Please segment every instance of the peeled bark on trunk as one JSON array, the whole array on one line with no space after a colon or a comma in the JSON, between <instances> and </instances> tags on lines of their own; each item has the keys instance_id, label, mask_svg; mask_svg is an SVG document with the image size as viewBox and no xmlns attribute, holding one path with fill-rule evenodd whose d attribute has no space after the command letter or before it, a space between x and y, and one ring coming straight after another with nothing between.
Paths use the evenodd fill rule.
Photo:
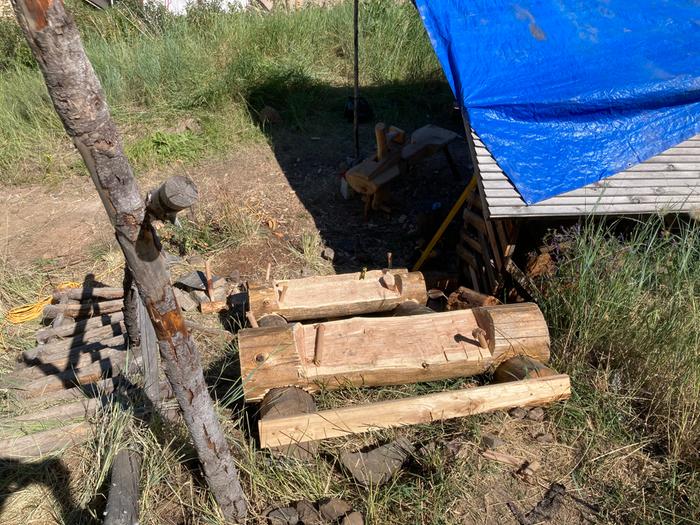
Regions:
<instances>
[{"instance_id":1,"label":"peeled bark on trunk","mask_svg":"<svg viewBox=\"0 0 700 525\"><path fill-rule=\"evenodd\" d=\"M247 506L230 451L218 421L204 378L198 352L185 324L171 286L169 273L160 252L158 239L150 223L138 188L115 125L110 116L103 91L83 48L76 25L60 0L12 0L16 15L45 79L53 104L68 134L83 158L115 230L116 237L134 277L155 329L166 375L179 403L210 488L228 521L246 517Z\"/></svg>"}]
</instances>

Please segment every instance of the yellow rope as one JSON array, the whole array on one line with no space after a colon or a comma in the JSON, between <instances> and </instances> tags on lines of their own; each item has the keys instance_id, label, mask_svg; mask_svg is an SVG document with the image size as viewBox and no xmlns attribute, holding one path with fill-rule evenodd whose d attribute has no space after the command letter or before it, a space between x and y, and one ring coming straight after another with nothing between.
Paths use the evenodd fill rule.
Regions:
<instances>
[{"instance_id":1,"label":"yellow rope","mask_svg":"<svg viewBox=\"0 0 700 525\"><path fill-rule=\"evenodd\" d=\"M45 306L51 304L52 300L52 295L48 295L31 304L24 305L11 309L6 316L6 320L14 324L24 323L35 319L41 315ZM65 282L58 285L56 289L60 290L79 287L83 284L79 282Z\"/></svg>"}]
</instances>

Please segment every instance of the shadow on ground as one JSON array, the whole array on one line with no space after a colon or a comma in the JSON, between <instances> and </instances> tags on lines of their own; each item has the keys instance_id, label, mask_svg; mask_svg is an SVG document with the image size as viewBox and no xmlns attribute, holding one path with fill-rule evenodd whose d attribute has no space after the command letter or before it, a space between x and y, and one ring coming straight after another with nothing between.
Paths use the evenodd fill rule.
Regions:
<instances>
[{"instance_id":1,"label":"shadow on ground","mask_svg":"<svg viewBox=\"0 0 700 525\"><path fill-rule=\"evenodd\" d=\"M471 171L466 141L458 139L449 146L457 165L457 176L451 171L444 155L440 153L413 166L406 176L396 178L388 184L390 213L374 210L366 221L363 215L363 203L358 195L346 200L340 194L341 174L354 155L352 125L343 115L351 91L350 87L337 87L302 78L291 82L271 82L260 86L250 94L248 102L253 112L259 115L265 107L274 108L282 118L278 123L258 120L290 185L313 218L325 245L333 249L335 271L341 272L386 266L387 252L392 252L395 266L412 266L420 254L420 250L432 236L466 185ZM409 133L429 123L455 131L463 138L464 130L459 112L455 109L453 96L446 82L432 81L383 85L362 88L361 93L373 110L373 119L360 126L360 159L375 153L374 124L380 122L396 126ZM456 272L457 257L453 255L459 229L455 222L438 247L438 256L426 265L425 269Z\"/></svg>"}]
</instances>

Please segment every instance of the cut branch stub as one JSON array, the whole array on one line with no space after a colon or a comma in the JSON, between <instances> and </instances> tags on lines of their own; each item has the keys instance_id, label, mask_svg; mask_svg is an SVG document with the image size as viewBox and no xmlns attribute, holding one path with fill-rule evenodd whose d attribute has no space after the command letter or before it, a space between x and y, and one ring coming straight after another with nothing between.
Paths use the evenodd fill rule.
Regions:
<instances>
[{"instance_id":1,"label":"cut branch stub","mask_svg":"<svg viewBox=\"0 0 700 525\"><path fill-rule=\"evenodd\" d=\"M178 212L194 205L198 198L198 191L196 186L192 180L183 176L173 176L165 181L161 186L149 193L147 201L147 210L152 216L161 220L174 221L175 217Z\"/></svg>"}]
</instances>

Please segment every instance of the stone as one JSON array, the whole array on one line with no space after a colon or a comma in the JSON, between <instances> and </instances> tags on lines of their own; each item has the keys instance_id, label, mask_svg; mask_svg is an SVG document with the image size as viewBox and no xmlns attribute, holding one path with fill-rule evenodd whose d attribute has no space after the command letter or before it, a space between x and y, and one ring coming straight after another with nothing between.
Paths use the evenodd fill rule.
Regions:
<instances>
[{"instance_id":1,"label":"stone","mask_svg":"<svg viewBox=\"0 0 700 525\"><path fill-rule=\"evenodd\" d=\"M270 525L297 525L299 518L297 511L291 507L282 507L280 508L274 509L267 514L267 520Z\"/></svg>"},{"instance_id":2,"label":"stone","mask_svg":"<svg viewBox=\"0 0 700 525\"><path fill-rule=\"evenodd\" d=\"M206 277L204 271L194 271L178 278L175 283L181 287L196 290L206 291ZM212 275L212 287L215 288L223 287L226 283L225 278Z\"/></svg>"},{"instance_id":3,"label":"stone","mask_svg":"<svg viewBox=\"0 0 700 525\"><path fill-rule=\"evenodd\" d=\"M196 310L199 304L187 293L178 288L173 288L176 299L180 307L184 311L189 311Z\"/></svg>"},{"instance_id":4,"label":"stone","mask_svg":"<svg viewBox=\"0 0 700 525\"><path fill-rule=\"evenodd\" d=\"M335 253L333 249L329 247L324 247L321 253L321 257L326 260L331 262L333 261L335 257Z\"/></svg>"},{"instance_id":5,"label":"stone","mask_svg":"<svg viewBox=\"0 0 700 525\"><path fill-rule=\"evenodd\" d=\"M556 441L555 440L554 436L550 433L540 433L535 438L539 443L546 444L554 443Z\"/></svg>"},{"instance_id":6,"label":"stone","mask_svg":"<svg viewBox=\"0 0 700 525\"><path fill-rule=\"evenodd\" d=\"M364 521L363 516L360 512L354 511L349 514L342 519L341 525L364 525Z\"/></svg>"},{"instance_id":7,"label":"stone","mask_svg":"<svg viewBox=\"0 0 700 525\"><path fill-rule=\"evenodd\" d=\"M483 433L481 437L481 443L484 448L491 449L495 449L505 444L505 442L499 437L495 435L487 433Z\"/></svg>"},{"instance_id":8,"label":"stone","mask_svg":"<svg viewBox=\"0 0 700 525\"><path fill-rule=\"evenodd\" d=\"M302 500L295 504L299 519L303 525L322 525L324 521L320 513L313 503L307 500Z\"/></svg>"},{"instance_id":9,"label":"stone","mask_svg":"<svg viewBox=\"0 0 700 525\"><path fill-rule=\"evenodd\" d=\"M337 498L332 498L319 506L319 510L322 518L331 522L337 520L352 511L351 505L345 501Z\"/></svg>"},{"instance_id":10,"label":"stone","mask_svg":"<svg viewBox=\"0 0 700 525\"><path fill-rule=\"evenodd\" d=\"M340 460L343 465L358 482L364 485L380 485L389 481L394 474L400 470L408 459L413 455L415 448L407 439L401 438L388 444L375 448L369 452L345 453L341 455Z\"/></svg>"},{"instance_id":11,"label":"stone","mask_svg":"<svg viewBox=\"0 0 700 525\"><path fill-rule=\"evenodd\" d=\"M530 410L527 415L527 419L538 422L543 421L545 414L544 410L540 407L535 407Z\"/></svg>"},{"instance_id":12,"label":"stone","mask_svg":"<svg viewBox=\"0 0 700 525\"><path fill-rule=\"evenodd\" d=\"M521 407L517 407L512 409L508 412L509 416L515 419L525 419L528 415L528 410Z\"/></svg>"}]
</instances>

